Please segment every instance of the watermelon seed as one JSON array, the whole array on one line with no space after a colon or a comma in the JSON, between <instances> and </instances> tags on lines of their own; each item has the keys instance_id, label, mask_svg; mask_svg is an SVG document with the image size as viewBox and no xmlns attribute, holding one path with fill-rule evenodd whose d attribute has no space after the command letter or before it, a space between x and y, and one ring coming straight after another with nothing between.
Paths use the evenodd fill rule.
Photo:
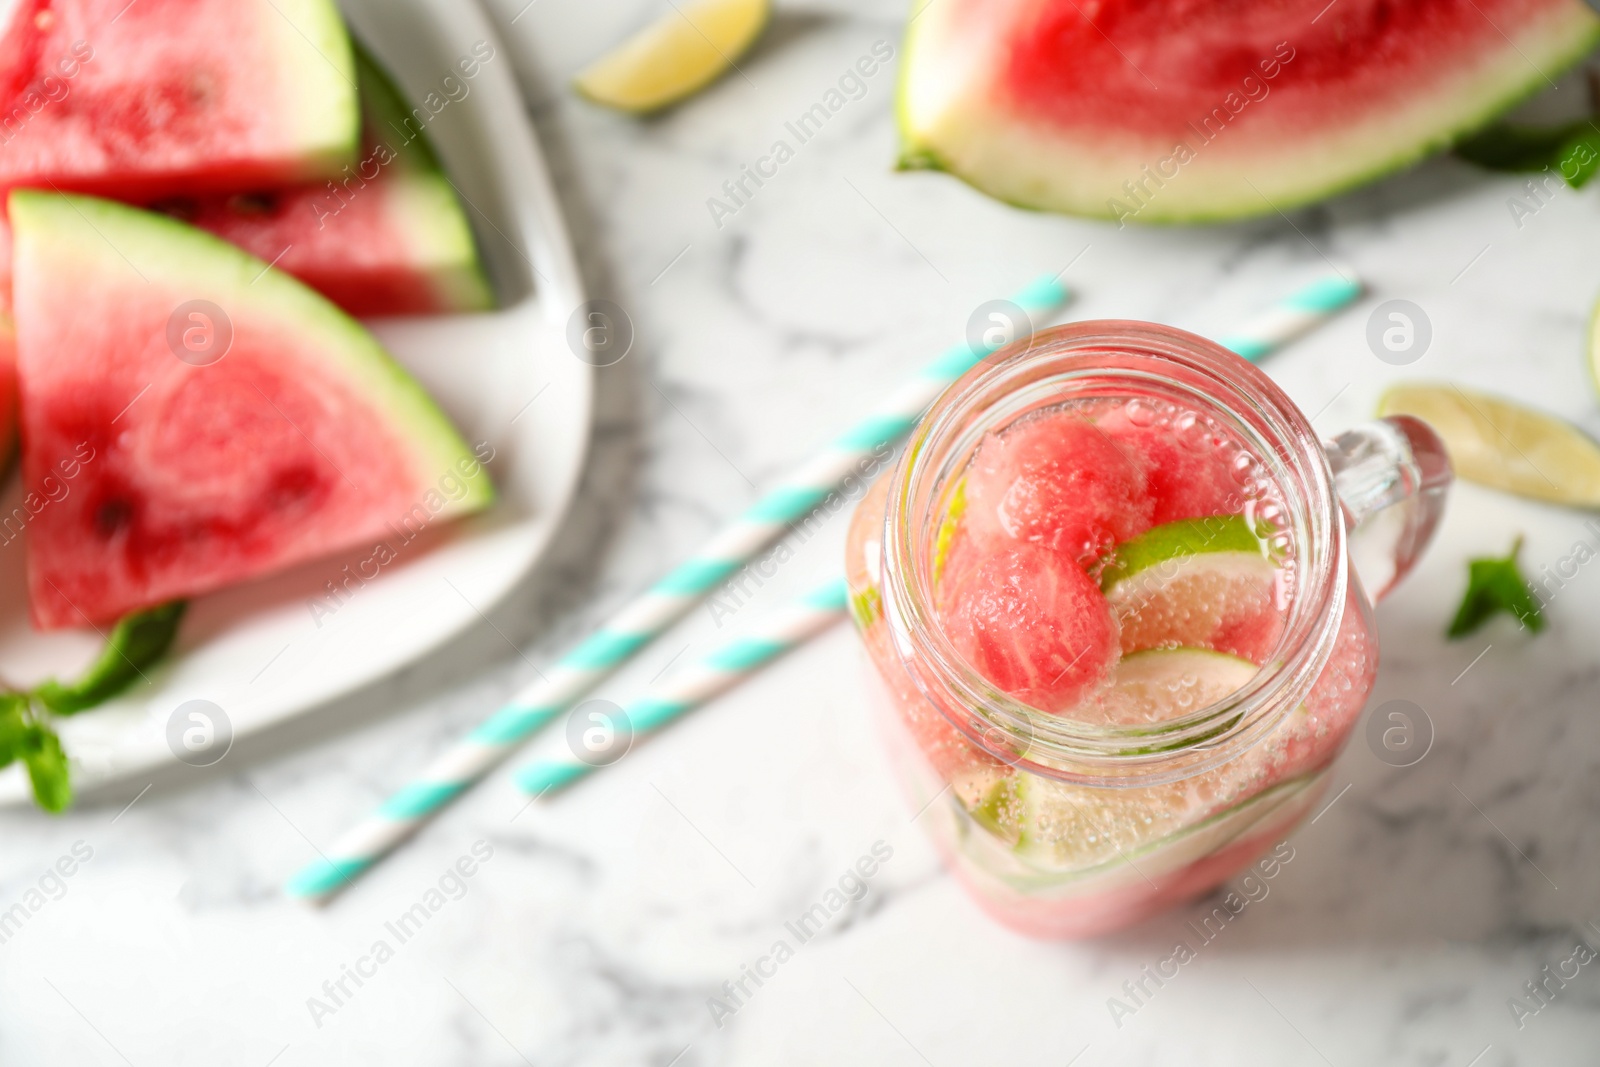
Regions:
<instances>
[{"instance_id":1,"label":"watermelon seed","mask_svg":"<svg viewBox=\"0 0 1600 1067\"><path fill-rule=\"evenodd\" d=\"M191 222L197 217L199 210L198 202L190 197L173 197L156 202L150 205L151 209L179 221Z\"/></svg>"},{"instance_id":2,"label":"watermelon seed","mask_svg":"<svg viewBox=\"0 0 1600 1067\"><path fill-rule=\"evenodd\" d=\"M230 211L243 216L262 216L274 212L278 205L277 198L272 192L258 192L236 195L228 199L228 207Z\"/></svg>"},{"instance_id":3,"label":"watermelon seed","mask_svg":"<svg viewBox=\"0 0 1600 1067\"><path fill-rule=\"evenodd\" d=\"M128 501L120 499L111 499L101 504L95 511L95 525L97 533L103 538L109 540L130 523L133 517L133 507Z\"/></svg>"}]
</instances>

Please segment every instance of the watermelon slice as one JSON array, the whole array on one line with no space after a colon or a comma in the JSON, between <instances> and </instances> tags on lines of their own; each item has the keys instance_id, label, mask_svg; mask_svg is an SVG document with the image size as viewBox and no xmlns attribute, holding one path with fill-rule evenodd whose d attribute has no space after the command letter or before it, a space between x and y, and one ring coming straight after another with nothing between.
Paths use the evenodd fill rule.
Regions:
<instances>
[{"instance_id":1,"label":"watermelon slice","mask_svg":"<svg viewBox=\"0 0 1600 1067\"><path fill-rule=\"evenodd\" d=\"M1022 206L1142 222L1192 221L1257 215L1312 201L1422 158L1547 84L1547 78L1584 56L1600 39L1600 18L1575 0L1277 0L1272 4L1199 0L941 0L920 6L908 29L898 104L905 165L944 168L991 195Z\"/></svg>"},{"instance_id":2,"label":"watermelon slice","mask_svg":"<svg viewBox=\"0 0 1600 1067\"><path fill-rule=\"evenodd\" d=\"M29 524L28 576L33 620L41 629L109 621L136 609L213 590L349 546L372 546L381 557L403 533L487 506L494 492L476 457L429 398L358 324L303 285L221 240L162 216L93 198L20 190L12 193L17 340L27 488L42 492L49 477L69 486Z\"/></svg>"},{"instance_id":3,"label":"watermelon slice","mask_svg":"<svg viewBox=\"0 0 1600 1067\"><path fill-rule=\"evenodd\" d=\"M312 286L354 316L445 313L484 310L493 305L493 297L479 261L470 224L454 188L397 89L375 61L358 47L356 52L363 116L363 146L359 161L345 168L339 181L306 184L239 195L168 199L154 206L160 210L223 237Z\"/></svg>"},{"instance_id":4,"label":"watermelon slice","mask_svg":"<svg viewBox=\"0 0 1600 1067\"><path fill-rule=\"evenodd\" d=\"M333 176L355 156L359 131L354 65L348 34L331 0L17 0L0 46L0 187L33 186L96 192L132 199L203 189L241 190Z\"/></svg>"}]
</instances>

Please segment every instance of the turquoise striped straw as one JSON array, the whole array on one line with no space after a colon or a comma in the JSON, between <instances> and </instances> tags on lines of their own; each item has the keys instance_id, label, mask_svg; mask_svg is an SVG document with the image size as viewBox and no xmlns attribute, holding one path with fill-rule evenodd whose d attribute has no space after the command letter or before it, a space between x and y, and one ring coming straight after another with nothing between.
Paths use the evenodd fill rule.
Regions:
<instances>
[{"instance_id":1,"label":"turquoise striped straw","mask_svg":"<svg viewBox=\"0 0 1600 1067\"><path fill-rule=\"evenodd\" d=\"M845 580L836 577L816 587L747 634L718 647L698 663L677 673L623 709L622 725L629 731L628 751L645 735L660 729L691 710L725 692L756 671L819 634L844 617L848 595ZM522 790L538 795L562 788L614 761L590 761L575 752L570 755L533 762L517 772L515 781ZM617 723L610 723L612 739Z\"/></svg>"},{"instance_id":2,"label":"turquoise striped straw","mask_svg":"<svg viewBox=\"0 0 1600 1067\"><path fill-rule=\"evenodd\" d=\"M285 887L290 896L322 899L345 887L500 762L525 739L552 720L800 520L827 502L841 481L860 472L909 431L932 401L953 381L992 351L963 343L952 347L858 423L760 498L697 553L632 602L507 705L429 764L417 779L390 798L375 813L337 840L320 859L295 874ZM1034 320L1042 320L1064 304L1069 293L1055 277L1045 275L1011 299Z\"/></svg>"},{"instance_id":3,"label":"turquoise striped straw","mask_svg":"<svg viewBox=\"0 0 1600 1067\"><path fill-rule=\"evenodd\" d=\"M1363 291L1361 282L1334 270L1315 279L1252 318L1236 331L1220 339L1220 344L1248 360L1255 362L1303 334L1360 297Z\"/></svg>"}]
</instances>

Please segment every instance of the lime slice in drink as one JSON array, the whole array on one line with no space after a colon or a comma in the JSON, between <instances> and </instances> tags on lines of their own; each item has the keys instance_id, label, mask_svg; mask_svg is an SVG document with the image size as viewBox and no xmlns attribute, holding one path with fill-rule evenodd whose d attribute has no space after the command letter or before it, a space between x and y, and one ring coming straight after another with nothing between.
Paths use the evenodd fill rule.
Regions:
<instances>
[{"instance_id":1,"label":"lime slice in drink","mask_svg":"<svg viewBox=\"0 0 1600 1067\"><path fill-rule=\"evenodd\" d=\"M1101 585L1121 624L1121 650L1125 656L1148 649L1177 647L1206 648L1259 660L1269 654L1283 624L1275 596L1278 569L1243 515L1230 515L1177 521L1159 526L1118 546L1101 576Z\"/></svg>"},{"instance_id":2,"label":"lime slice in drink","mask_svg":"<svg viewBox=\"0 0 1600 1067\"><path fill-rule=\"evenodd\" d=\"M1404 383L1389 388L1379 401L1379 415L1410 414L1428 423L1444 441L1456 473L1466 479L1509 492L1566 505L1600 508L1600 444L1562 419L1506 400L1440 383Z\"/></svg>"},{"instance_id":3,"label":"lime slice in drink","mask_svg":"<svg viewBox=\"0 0 1600 1067\"><path fill-rule=\"evenodd\" d=\"M692 0L674 5L675 9L584 69L573 82L579 93L597 103L632 113L651 112L685 99L730 69L758 36L770 17L770 0Z\"/></svg>"},{"instance_id":4,"label":"lime slice in drink","mask_svg":"<svg viewBox=\"0 0 1600 1067\"><path fill-rule=\"evenodd\" d=\"M1249 834L1258 834L1268 829L1284 835L1321 795L1326 773L1288 780L1194 822L1161 811L1163 832L1149 834L1141 845L1116 851L1103 850L1104 858L1053 868L1024 857L1017 868L993 869L995 875L1016 891L1048 898L1054 894L1084 895L1116 892L1120 886L1141 894L1153 881L1162 889L1181 894L1184 869ZM980 850L968 852L976 861L994 863Z\"/></svg>"},{"instance_id":5,"label":"lime slice in drink","mask_svg":"<svg viewBox=\"0 0 1600 1067\"><path fill-rule=\"evenodd\" d=\"M1111 685L1100 696L1096 704L1107 722L1123 725L1152 724L1173 720L1223 700L1247 684L1259 671L1257 664L1238 656L1202 648L1181 647L1153 649L1128 655L1118 663Z\"/></svg>"},{"instance_id":6,"label":"lime slice in drink","mask_svg":"<svg viewBox=\"0 0 1600 1067\"><path fill-rule=\"evenodd\" d=\"M1091 790L1032 773L1007 772L999 768L986 768L956 784L956 791L975 821L1005 842L1031 867L1049 870L1074 870L1114 859L1180 827L1194 802L1185 784L1147 789ZM1224 699L1250 681L1259 670L1254 663L1228 654L1193 647L1144 651L1122 660L1101 705L1114 722L1152 723L1176 718Z\"/></svg>"}]
</instances>

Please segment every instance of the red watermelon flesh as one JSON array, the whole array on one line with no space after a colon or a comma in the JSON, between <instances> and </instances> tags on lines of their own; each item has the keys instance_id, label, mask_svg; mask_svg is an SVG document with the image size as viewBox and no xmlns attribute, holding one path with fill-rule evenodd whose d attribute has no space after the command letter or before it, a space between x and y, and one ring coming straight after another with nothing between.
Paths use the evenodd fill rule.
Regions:
<instances>
[{"instance_id":1,"label":"red watermelon flesh","mask_svg":"<svg viewBox=\"0 0 1600 1067\"><path fill-rule=\"evenodd\" d=\"M220 240L165 217L90 198L17 190L9 200L15 235L14 279L26 486L43 493L52 478L70 487L29 523L28 573L33 621L41 628L108 622L136 609L241 582L343 548L391 541L397 528L413 529L481 508L492 498L492 487L472 452L426 395L359 325L306 287ZM217 323L231 323L231 343L214 362L195 354L228 331Z\"/></svg>"},{"instance_id":2,"label":"red watermelon flesh","mask_svg":"<svg viewBox=\"0 0 1600 1067\"><path fill-rule=\"evenodd\" d=\"M17 400L15 326L10 307L11 291L11 239L9 227L0 220L0 482L4 482L17 442Z\"/></svg>"},{"instance_id":3,"label":"red watermelon flesh","mask_svg":"<svg viewBox=\"0 0 1600 1067\"><path fill-rule=\"evenodd\" d=\"M0 42L0 188L32 186L95 192L131 199L208 189L249 189L332 176L355 156L359 127L350 39L331 0L19 0Z\"/></svg>"},{"instance_id":4,"label":"red watermelon flesh","mask_svg":"<svg viewBox=\"0 0 1600 1067\"><path fill-rule=\"evenodd\" d=\"M974 669L997 688L1037 709L1058 714L1070 710L1107 678L1119 655L1118 622L1098 585L1069 554L1036 544L1014 543L1011 547L997 548L954 577L940 603L940 623L953 644Z\"/></svg>"},{"instance_id":5,"label":"red watermelon flesh","mask_svg":"<svg viewBox=\"0 0 1600 1067\"><path fill-rule=\"evenodd\" d=\"M6 480L17 443L17 388L14 323L8 313L0 312L0 485Z\"/></svg>"},{"instance_id":6,"label":"red watermelon flesh","mask_svg":"<svg viewBox=\"0 0 1600 1067\"><path fill-rule=\"evenodd\" d=\"M1096 426L1119 446L1140 457L1145 468L1152 505L1152 526L1180 520L1238 513L1246 502L1240 481L1235 478L1231 459L1240 453L1238 443L1200 421L1194 413L1160 409L1146 400L1120 406L1097 419Z\"/></svg>"},{"instance_id":7,"label":"red watermelon flesh","mask_svg":"<svg viewBox=\"0 0 1600 1067\"><path fill-rule=\"evenodd\" d=\"M226 239L316 289L350 314L363 317L447 313L491 308L492 296L477 261L471 232L449 185L438 176L394 171L367 183L343 204L324 186L299 186L282 190L184 202L165 201L158 206L166 213Z\"/></svg>"},{"instance_id":8,"label":"red watermelon flesh","mask_svg":"<svg viewBox=\"0 0 1600 1067\"><path fill-rule=\"evenodd\" d=\"M909 23L898 101L906 165L945 168L993 196L1025 206L1136 221L1190 221L1262 214L1317 199L1422 158L1538 89L1600 41L1600 17L1573 0L1270 0L1246 3L1207 0L941 0Z\"/></svg>"},{"instance_id":9,"label":"red watermelon flesh","mask_svg":"<svg viewBox=\"0 0 1600 1067\"><path fill-rule=\"evenodd\" d=\"M975 543L998 539L1038 544L1063 552L1086 568L1117 543L1136 536L1151 526L1151 504L1147 496L1146 476L1138 452L1119 444L1090 421L1072 411L1046 411L1028 417L984 438L968 468L965 487L966 510L962 521Z\"/></svg>"}]
</instances>

